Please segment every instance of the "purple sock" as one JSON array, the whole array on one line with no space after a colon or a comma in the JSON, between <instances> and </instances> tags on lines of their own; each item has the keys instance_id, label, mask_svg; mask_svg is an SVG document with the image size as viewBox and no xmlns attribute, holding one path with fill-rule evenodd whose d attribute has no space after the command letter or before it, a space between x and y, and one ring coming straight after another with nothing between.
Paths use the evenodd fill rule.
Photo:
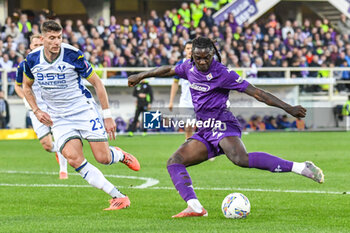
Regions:
<instances>
[{"instance_id":1,"label":"purple sock","mask_svg":"<svg viewBox=\"0 0 350 233\"><path fill-rule=\"evenodd\" d=\"M249 167L252 168L256 168L264 170L268 170L272 172L289 172L292 170L293 162L282 159L264 152L253 152L248 154L249 156Z\"/></svg>"},{"instance_id":2,"label":"purple sock","mask_svg":"<svg viewBox=\"0 0 350 233\"><path fill-rule=\"evenodd\" d=\"M167 166L168 171L175 187L179 193L180 195L186 202L191 199L197 199L196 195L192 186L192 182L190 177L187 171L185 166L181 164L174 164Z\"/></svg>"}]
</instances>

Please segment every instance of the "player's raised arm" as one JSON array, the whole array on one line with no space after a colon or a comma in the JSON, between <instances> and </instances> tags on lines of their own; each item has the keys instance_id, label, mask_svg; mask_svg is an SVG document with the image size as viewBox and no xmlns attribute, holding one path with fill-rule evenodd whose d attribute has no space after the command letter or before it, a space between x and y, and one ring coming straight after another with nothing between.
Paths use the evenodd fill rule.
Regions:
<instances>
[{"instance_id":1,"label":"player's raised arm","mask_svg":"<svg viewBox=\"0 0 350 233\"><path fill-rule=\"evenodd\" d=\"M170 77L175 75L175 66L168 65L164 65L151 70L132 75L128 77L128 85L131 87L135 86L137 84L142 80L146 78L153 77Z\"/></svg>"},{"instance_id":2,"label":"player's raised arm","mask_svg":"<svg viewBox=\"0 0 350 233\"><path fill-rule=\"evenodd\" d=\"M302 118L306 116L306 109L300 105L294 106L292 106L286 103L270 93L254 86L250 84L245 90L244 92L258 100L258 101L266 103L268 105L277 107L282 109L291 115L295 117L300 117Z\"/></svg>"},{"instance_id":3,"label":"player's raised arm","mask_svg":"<svg viewBox=\"0 0 350 233\"><path fill-rule=\"evenodd\" d=\"M93 85L102 108L103 114L104 124L106 131L111 139L115 139L116 124L115 123L112 117L111 112L109 108L109 103L107 93L105 88L102 82L98 76L94 72L89 79L88 77L87 81Z\"/></svg>"}]
</instances>

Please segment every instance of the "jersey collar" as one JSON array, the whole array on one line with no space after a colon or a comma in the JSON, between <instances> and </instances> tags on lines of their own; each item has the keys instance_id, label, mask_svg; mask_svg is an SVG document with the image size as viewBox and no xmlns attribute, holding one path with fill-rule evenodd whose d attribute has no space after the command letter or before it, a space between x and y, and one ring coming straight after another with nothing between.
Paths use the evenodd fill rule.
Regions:
<instances>
[{"instance_id":1,"label":"jersey collar","mask_svg":"<svg viewBox=\"0 0 350 233\"><path fill-rule=\"evenodd\" d=\"M46 62L50 64L53 64L60 56L62 51L62 47L61 46L58 56L51 62L47 59L44 52L44 47L43 50L42 49L43 52L43 57Z\"/></svg>"}]
</instances>

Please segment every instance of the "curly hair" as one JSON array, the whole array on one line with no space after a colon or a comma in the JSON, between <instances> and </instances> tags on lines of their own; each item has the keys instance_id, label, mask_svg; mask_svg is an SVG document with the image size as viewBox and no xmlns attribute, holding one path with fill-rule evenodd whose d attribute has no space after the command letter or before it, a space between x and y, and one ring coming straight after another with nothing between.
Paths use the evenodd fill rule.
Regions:
<instances>
[{"instance_id":1,"label":"curly hair","mask_svg":"<svg viewBox=\"0 0 350 233\"><path fill-rule=\"evenodd\" d=\"M216 47L214 43L215 42L210 39L205 37L197 37L192 41L193 43L192 51L194 51L195 48L199 48L203 49L209 48L211 51L212 49L214 50L219 62L221 62L221 56ZM193 61L193 57L191 57L191 62Z\"/></svg>"}]
</instances>

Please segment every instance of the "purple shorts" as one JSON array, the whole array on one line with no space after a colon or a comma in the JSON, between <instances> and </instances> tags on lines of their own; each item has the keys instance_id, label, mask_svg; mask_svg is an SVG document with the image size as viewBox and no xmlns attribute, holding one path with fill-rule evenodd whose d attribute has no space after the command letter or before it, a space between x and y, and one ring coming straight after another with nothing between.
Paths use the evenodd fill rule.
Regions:
<instances>
[{"instance_id":1,"label":"purple shorts","mask_svg":"<svg viewBox=\"0 0 350 233\"><path fill-rule=\"evenodd\" d=\"M200 128L197 133L194 134L191 138L199 141L203 143L206 147L208 151L208 159L223 154L225 154L219 145L219 143L223 138L231 136L236 136L241 137L241 128L239 123L235 118L233 114L231 120L227 121L221 121L227 126L225 127L221 127L221 129L209 128Z\"/></svg>"}]
</instances>

